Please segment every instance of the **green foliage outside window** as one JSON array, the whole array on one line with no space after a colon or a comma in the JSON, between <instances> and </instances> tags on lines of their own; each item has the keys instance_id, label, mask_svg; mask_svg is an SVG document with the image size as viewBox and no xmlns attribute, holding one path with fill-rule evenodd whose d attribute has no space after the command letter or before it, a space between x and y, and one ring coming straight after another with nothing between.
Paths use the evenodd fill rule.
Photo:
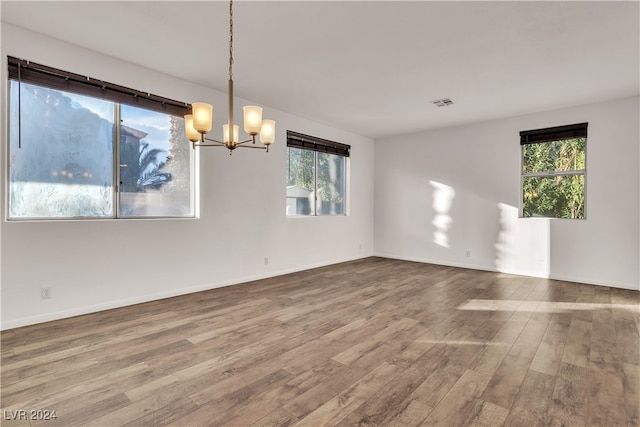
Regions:
<instances>
[{"instance_id":1,"label":"green foliage outside window","mask_svg":"<svg viewBox=\"0 0 640 427\"><path fill-rule=\"evenodd\" d=\"M333 214L344 214L345 206L345 157L338 155L295 148L287 147L287 157L288 161L286 183L287 187L297 186L311 193L317 191L317 197L315 210L311 206L309 213L303 208L304 214L314 214L318 215ZM302 213L297 210L297 214Z\"/></svg>"},{"instance_id":2,"label":"green foliage outside window","mask_svg":"<svg viewBox=\"0 0 640 427\"><path fill-rule=\"evenodd\" d=\"M585 177L584 173L586 168L586 138L576 138L564 140L529 144L523 145L523 217L543 217L581 219L585 217Z\"/></svg>"},{"instance_id":3,"label":"green foliage outside window","mask_svg":"<svg viewBox=\"0 0 640 427\"><path fill-rule=\"evenodd\" d=\"M314 191L315 179L315 151L297 149L287 147L288 152L287 155L288 159L287 182L287 186L297 186L303 188L309 192Z\"/></svg>"}]
</instances>

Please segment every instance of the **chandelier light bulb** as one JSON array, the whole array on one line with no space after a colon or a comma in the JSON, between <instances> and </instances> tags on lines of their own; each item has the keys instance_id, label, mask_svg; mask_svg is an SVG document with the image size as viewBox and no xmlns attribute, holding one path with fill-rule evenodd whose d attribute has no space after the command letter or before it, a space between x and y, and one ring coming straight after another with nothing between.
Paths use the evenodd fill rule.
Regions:
<instances>
[{"instance_id":1,"label":"chandelier light bulb","mask_svg":"<svg viewBox=\"0 0 640 427\"><path fill-rule=\"evenodd\" d=\"M264 119L266 120L262 120L262 124L260 132L260 140L264 145L268 145L272 144L275 140L275 120Z\"/></svg>"},{"instance_id":2,"label":"chandelier light bulb","mask_svg":"<svg viewBox=\"0 0 640 427\"><path fill-rule=\"evenodd\" d=\"M184 116L185 124L185 132L188 139L193 142L199 141L201 139L201 135L193 126L193 116L190 114Z\"/></svg>"},{"instance_id":3,"label":"chandelier light bulb","mask_svg":"<svg viewBox=\"0 0 640 427\"><path fill-rule=\"evenodd\" d=\"M223 142L226 144L230 143L229 142L229 124L224 124L223 127ZM237 144L239 139L238 140L239 134L239 125L234 124L233 127L233 144Z\"/></svg>"},{"instance_id":4,"label":"chandelier light bulb","mask_svg":"<svg viewBox=\"0 0 640 427\"><path fill-rule=\"evenodd\" d=\"M209 104L202 102L195 102L192 104L193 128L200 133L203 134L210 132L212 128L213 116L213 106Z\"/></svg>"},{"instance_id":5,"label":"chandelier light bulb","mask_svg":"<svg viewBox=\"0 0 640 427\"><path fill-rule=\"evenodd\" d=\"M256 135L260 132L262 124L262 108L258 106L243 106L244 118L244 131L251 135Z\"/></svg>"}]
</instances>

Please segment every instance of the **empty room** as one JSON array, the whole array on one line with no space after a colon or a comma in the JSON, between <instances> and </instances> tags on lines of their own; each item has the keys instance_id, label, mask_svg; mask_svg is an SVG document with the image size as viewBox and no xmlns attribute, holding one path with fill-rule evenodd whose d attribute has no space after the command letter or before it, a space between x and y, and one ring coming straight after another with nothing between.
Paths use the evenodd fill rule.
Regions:
<instances>
[{"instance_id":1,"label":"empty room","mask_svg":"<svg viewBox=\"0 0 640 427\"><path fill-rule=\"evenodd\" d=\"M0 426L236 426L639 426L640 415L640 1L10 1L0 0L0 182Z\"/></svg>"}]
</instances>

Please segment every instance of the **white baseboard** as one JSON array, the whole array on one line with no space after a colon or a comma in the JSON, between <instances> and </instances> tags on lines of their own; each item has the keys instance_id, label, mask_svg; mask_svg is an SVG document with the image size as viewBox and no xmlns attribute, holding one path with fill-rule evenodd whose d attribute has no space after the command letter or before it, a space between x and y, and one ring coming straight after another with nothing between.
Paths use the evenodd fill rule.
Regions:
<instances>
[{"instance_id":1,"label":"white baseboard","mask_svg":"<svg viewBox=\"0 0 640 427\"><path fill-rule=\"evenodd\" d=\"M460 263L429 259L427 258L402 256L385 253L377 253L373 255L378 257L401 260L415 262L438 265L452 267L460 268L464 268L483 271L496 271L495 268L489 268L483 265L468 263Z\"/></svg>"},{"instance_id":2,"label":"white baseboard","mask_svg":"<svg viewBox=\"0 0 640 427\"><path fill-rule=\"evenodd\" d=\"M494 267L490 267L483 265L479 265L468 263L453 263L440 260L435 260L424 258L414 257L410 257L385 253L376 253L372 256L416 262L447 266L452 267L465 268L484 271L500 272ZM626 283L611 281L594 281L593 279L571 276L566 276L550 274L549 276L535 276L527 275L530 277L540 277L554 280L570 282L616 288L640 291L640 284L635 285ZM511 274L518 275L518 273L509 273Z\"/></svg>"},{"instance_id":3,"label":"white baseboard","mask_svg":"<svg viewBox=\"0 0 640 427\"><path fill-rule=\"evenodd\" d=\"M283 270L239 278L231 282L213 282L190 287L176 289L169 291L145 295L81 307L49 313L4 321L0 322L0 330L5 330L72 317L153 301L189 294L229 286L239 285L244 283L311 269L365 258L373 256L373 254L367 254L354 257L350 257L325 261Z\"/></svg>"}]
</instances>

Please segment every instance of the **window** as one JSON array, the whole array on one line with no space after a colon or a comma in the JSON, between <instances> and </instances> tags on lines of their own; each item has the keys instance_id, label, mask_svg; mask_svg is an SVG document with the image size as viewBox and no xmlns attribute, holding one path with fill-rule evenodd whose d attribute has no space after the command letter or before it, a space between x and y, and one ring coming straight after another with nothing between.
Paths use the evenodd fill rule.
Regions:
<instances>
[{"instance_id":1,"label":"window","mask_svg":"<svg viewBox=\"0 0 640 427\"><path fill-rule=\"evenodd\" d=\"M522 152L522 217L532 217L585 219L586 153L587 123L571 125L520 132Z\"/></svg>"},{"instance_id":2,"label":"window","mask_svg":"<svg viewBox=\"0 0 640 427\"><path fill-rule=\"evenodd\" d=\"M8 218L15 219L173 217L192 217L194 213L194 156L189 142L184 136L183 116L189 105L9 57L9 175Z\"/></svg>"},{"instance_id":3,"label":"window","mask_svg":"<svg viewBox=\"0 0 640 427\"><path fill-rule=\"evenodd\" d=\"M306 135L291 131L287 131L287 196L286 211L287 215L346 215L346 174L347 162L350 152L350 146Z\"/></svg>"}]
</instances>

